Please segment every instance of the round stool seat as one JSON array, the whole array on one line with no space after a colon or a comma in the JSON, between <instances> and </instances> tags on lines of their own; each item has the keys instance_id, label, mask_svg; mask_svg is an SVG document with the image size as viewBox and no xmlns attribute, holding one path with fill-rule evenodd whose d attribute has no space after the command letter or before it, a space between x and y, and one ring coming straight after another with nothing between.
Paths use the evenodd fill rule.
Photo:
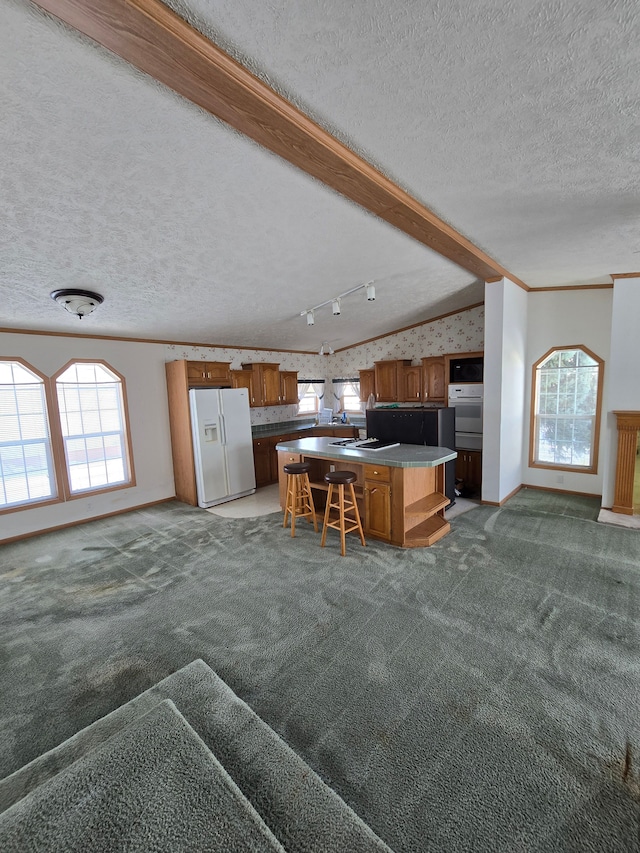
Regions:
<instances>
[{"instance_id":1,"label":"round stool seat","mask_svg":"<svg viewBox=\"0 0 640 853\"><path fill-rule=\"evenodd\" d=\"M288 517L291 516L291 537L295 536L296 518L306 517L314 526L314 530L318 533L317 521L309 477L309 473L312 464L308 462L289 462L283 466L283 471L286 475L286 495L283 527L287 526Z\"/></svg>"},{"instance_id":2,"label":"round stool seat","mask_svg":"<svg viewBox=\"0 0 640 853\"><path fill-rule=\"evenodd\" d=\"M324 475L325 482L336 485L347 485L356 482L358 476L354 472L342 470L329 472Z\"/></svg>"},{"instance_id":3,"label":"round stool seat","mask_svg":"<svg viewBox=\"0 0 640 853\"><path fill-rule=\"evenodd\" d=\"M299 463L289 463L284 466L284 472L288 474L294 475L307 473L310 471L311 467L310 463L306 462L301 462Z\"/></svg>"}]
</instances>

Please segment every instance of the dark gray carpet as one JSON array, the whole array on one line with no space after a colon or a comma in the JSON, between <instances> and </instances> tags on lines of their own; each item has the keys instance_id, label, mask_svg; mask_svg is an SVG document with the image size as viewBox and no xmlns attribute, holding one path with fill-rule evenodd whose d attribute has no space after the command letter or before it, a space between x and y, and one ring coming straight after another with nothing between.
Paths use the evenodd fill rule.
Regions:
<instances>
[{"instance_id":1,"label":"dark gray carpet","mask_svg":"<svg viewBox=\"0 0 640 853\"><path fill-rule=\"evenodd\" d=\"M30 849L42 853L88 853L140 852L235 851L246 853L285 853L281 846L211 753L170 701L166 700L72 764L0 815L0 844L4 853L21 853Z\"/></svg>"},{"instance_id":2,"label":"dark gray carpet","mask_svg":"<svg viewBox=\"0 0 640 853\"><path fill-rule=\"evenodd\" d=\"M340 558L337 539L330 534L325 550L308 524L292 540L277 514L252 520L228 520L178 504L169 504L0 548L2 569L0 690L1 767L7 774L200 656L396 851L514 850L595 852L639 850L640 640L640 537L636 531L600 525L584 515L589 508L565 495L561 506L550 507L547 494L527 489L502 508L480 507L453 520L451 534L428 550L404 551L370 541L365 549L349 542L347 558Z\"/></svg>"},{"instance_id":3,"label":"dark gray carpet","mask_svg":"<svg viewBox=\"0 0 640 853\"><path fill-rule=\"evenodd\" d=\"M164 700L172 700L184 718L215 756L252 806L288 851L300 853L344 853L390 853L389 849L372 832L318 776L200 659L188 665L72 737L67 741L21 768L0 782L0 811L14 804L119 733L124 726L129 726Z\"/></svg>"}]
</instances>

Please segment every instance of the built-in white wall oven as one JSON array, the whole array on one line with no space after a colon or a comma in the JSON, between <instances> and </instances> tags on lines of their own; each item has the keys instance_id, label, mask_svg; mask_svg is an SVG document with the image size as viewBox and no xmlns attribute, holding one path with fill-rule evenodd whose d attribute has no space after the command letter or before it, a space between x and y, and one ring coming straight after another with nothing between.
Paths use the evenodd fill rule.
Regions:
<instances>
[{"instance_id":1,"label":"built-in white wall oven","mask_svg":"<svg viewBox=\"0 0 640 853\"><path fill-rule=\"evenodd\" d=\"M455 409L455 427L456 449L482 450L483 410L483 383L478 383L449 384L448 405Z\"/></svg>"}]
</instances>

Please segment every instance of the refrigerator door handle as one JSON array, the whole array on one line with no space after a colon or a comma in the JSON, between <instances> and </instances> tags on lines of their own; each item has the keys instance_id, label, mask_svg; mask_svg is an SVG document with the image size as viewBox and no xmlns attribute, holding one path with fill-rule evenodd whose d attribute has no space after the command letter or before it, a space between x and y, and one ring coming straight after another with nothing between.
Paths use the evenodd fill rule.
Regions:
<instances>
[{"instance_id":1,"label":"refrigerator door handle","mask_svg":"<svg viewBox=\"0 0 640 853\"><path fill-rule=\"evenodd\" d=\"M221 436L221 444L226 446L227 442L226 427L224 416L223 414L219 414L219 421Z\"/></svg>"}]
</instances>

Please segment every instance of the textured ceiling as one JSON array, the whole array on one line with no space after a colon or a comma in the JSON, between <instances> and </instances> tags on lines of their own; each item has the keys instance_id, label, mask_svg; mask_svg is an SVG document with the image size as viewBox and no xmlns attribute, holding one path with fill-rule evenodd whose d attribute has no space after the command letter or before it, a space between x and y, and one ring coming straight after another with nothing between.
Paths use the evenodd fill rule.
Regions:
<instances>
[{"instance_id":1,"label":"textured ceiling","mask_svg":"<svg viewBox=\"0 0 640 853\"><path fill-rule=\"evenodd\" d=\"M0 9L0 178L2 182L0 290L0 326L308 350L328 339L336 349L481 300L483 283L269 153L26 2L6 0ZM269 84L532 287L608 282L608 273L640 269L640 149L638 145L640 86L639 14L636 2L406 2L311 0L190 2L168 4ZM96 289L106 297L103 306L80 324L49 299L50 290L74 286ZM340 318L321 308L311 329L298 313L372 278L376 282L377 302L367 304L361 291L345 299Z\"/></svg>"}]
</instances>

